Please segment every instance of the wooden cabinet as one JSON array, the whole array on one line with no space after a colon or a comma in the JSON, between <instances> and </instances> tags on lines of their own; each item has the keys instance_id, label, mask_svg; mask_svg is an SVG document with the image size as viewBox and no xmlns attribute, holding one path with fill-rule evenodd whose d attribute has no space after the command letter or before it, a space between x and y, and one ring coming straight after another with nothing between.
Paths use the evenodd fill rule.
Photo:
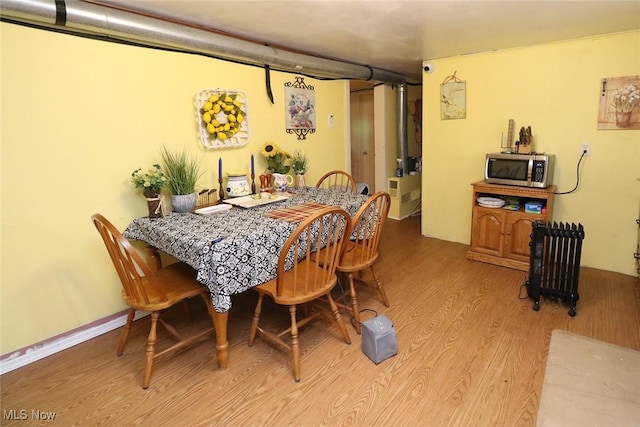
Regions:
<instances>
[{"instance_id":1,"label":"wooden cabinet","mask_svg":"<svg viewBox=\"0 0 640 427\"><path fill-rule=\"evenodd\" d=\"M467 254L467 258L499 265L525 271L529 270L529 246L532 223L537 220L550 221L552 215L555 186L551 186L545 189L537 189L491 184L482 181L473 184L471 239L471 244ZM491 208L479 206L477 202L478 197L489 197L517 199L522 207L516 211L499 208ZM527 201L542 202L543 210L540 214L524 212L524 208Z\"/></svg>"}]
</instances>

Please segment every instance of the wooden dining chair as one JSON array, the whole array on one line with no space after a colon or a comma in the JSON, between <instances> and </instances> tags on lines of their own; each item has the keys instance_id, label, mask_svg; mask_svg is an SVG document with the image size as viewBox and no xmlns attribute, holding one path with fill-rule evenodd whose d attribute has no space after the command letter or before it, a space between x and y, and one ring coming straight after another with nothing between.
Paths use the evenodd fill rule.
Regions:
<instances>
[{"instance_id":1,"label":"wooden dining chair","mask_svg":"<svg viewBox=\"0 0 640 427\"><path fill-rule=\"evenodd\" d=\"M346 172L338 170L334 170L327 173L322 177L319 180L316 185L317 188L322 188L347 192L357 193L357 186L355 181L351 175Z\"/></svg>"},{"instance_id":2,"label":"wooden dining chair","mask_svg":"<svg viewBox=\"0 0 640 427\"><path fill-rule=\"evenodd\" d=\"M276 346L292 352L295 381L299 381L301 368L300 357L299 328L322 316L335 320L346 343L351 344L350 337L340 315L336 304L331 295L331 291L337 282L336 269L346 241L350 234L351 226L349 214L339 207L329 207L314 213L302 221L286 241L279 255L276 278L254 288L259 294L251 326L248 344L252 346L258 333ZM282 332L271 332L264 329L259 324L264 296L268 296L277 304L289 307L291 326ZM306 304L322 297L326 297L330 308L331 316L324 310ZM322 265L315 261L311 255L323 246ZM305 308L300 314L304 317L298 320L297 307L302 304ZM291 337L290 342L283 337L288 333Z\"/></svg>"},{"instance_id":3,"label":"wooden dining chair","mask_svg":"<svg viewBox=\"0 0 640 427\"><path fill-rule=\"evenodd\" d=\"M376 289L386 307L390 306L389 301L382 283L375 273L374 264L378 258L379 254L378 250L383 229L390 207L390 194L381 191L372 195L360 208L352 220L352 235L355 239L348 241L338 266L337 273L347 277L349 285L351 304L346 304L344 299L336 301L338 306L347 310L353 318L355 325L356 333L361 334L360 310L355 283L369 286ZM366 268L370 270L374 282L362 280L362 273ZM358 273L358 277L354 277L354 273Z\"/></svg>"},{"instance_id":4,"label":"wooden dining chair","mask_svg":"<svg viewBox=\"0 0 640 427\"><path fill-rule=\"evenodd\" d=\"M148 337L146 352L146 362L143 379L143 389L148 388L152 372L154 359L166 353L188 346L213 331L213 309L208 289L203 285L196 281L196 271L186 264L178 262L154 272L123 235L107 220L101 214L93 214L92 219L104 242L122 284L122 298L130 308L125 326L122 331L116 354L122 355L133 321L136 310L151 311L151 327ZM204 301L212 321L212 327L187 338L181 337L175 328L159 317L161 311L194 296L200 296ZM159 321L177 342L160 352L155 351L157 325Z\"/></svg>"}]
</instances>

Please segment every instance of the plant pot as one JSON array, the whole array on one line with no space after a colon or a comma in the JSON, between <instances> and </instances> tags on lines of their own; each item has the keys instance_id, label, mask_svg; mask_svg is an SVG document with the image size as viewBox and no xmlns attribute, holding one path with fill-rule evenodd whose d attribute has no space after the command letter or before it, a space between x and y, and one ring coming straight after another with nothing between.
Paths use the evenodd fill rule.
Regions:
<instances>
[{"instance_id":1,"label":"plant pot","mask_svg":"<svg viewBox=\"0 0 640 427\"><path fill-rule=\"evenodd\" d=\"M148 209L148 214L149 218L159 218L163 216L163 211L162 198L159 190L147 190L143 192L143 193L147 201Z\"/></svg>"},{"instance_id":2,"label":"plant pot","mask_svg":"<svg viewBox=\"0 0 640 427\"><path fill-rule=\"evenodd\" d=\"M300 188L305 187L305 178L304 174L296 174L294 180L294 184L296 188Z\"/></svg>"},{"instance_id":3,"label":"plant pot","mask_svg":"<svg viewBox=\"0 0 640 427\"><path fill-rule=\"evenodd\" d=\"M172 208L174 212L182 213L189 212L195 210L197 199L197 193L193 192L195 193L183 195L171 195L171 200Z\"/></svg>"},{"instance_id":4,"label":"plant pot","mask_svg":"<svg viewBox=\"0 0 640 427\"><path fill-rule=\"evenodd\" d=\"M616 126L619 127L629 127L630 125L631 112L616 112Z\"/></svg>"}]
</instances>

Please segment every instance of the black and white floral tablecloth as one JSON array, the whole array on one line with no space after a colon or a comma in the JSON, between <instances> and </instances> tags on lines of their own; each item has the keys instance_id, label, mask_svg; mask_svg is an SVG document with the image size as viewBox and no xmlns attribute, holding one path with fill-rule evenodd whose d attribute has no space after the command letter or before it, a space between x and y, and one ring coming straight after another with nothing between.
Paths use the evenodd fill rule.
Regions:
<instances>
[{"instance_id":1,"label":"black and white floral tablecloth","mask_svg":"<svg viewBox=\"0 0 640 427\"><path fill-rule=\"evenodd\" d=\"M123 233L126 238L142 241L194 267L198 272L197 279L209 288L213 305L218 312L227 312L231 307L231 295L240 293L274 278L280 249L298 223L267 217L264 212L311 202L343 207L352 217L367 199L365 195L346 193L307 187L294 189L296 195L280 202L247 209L237 207L210 215L200 215L192 213L172 213L162 218L150 219L146 217L133 220Z\"/></svg>"}]
</instances>

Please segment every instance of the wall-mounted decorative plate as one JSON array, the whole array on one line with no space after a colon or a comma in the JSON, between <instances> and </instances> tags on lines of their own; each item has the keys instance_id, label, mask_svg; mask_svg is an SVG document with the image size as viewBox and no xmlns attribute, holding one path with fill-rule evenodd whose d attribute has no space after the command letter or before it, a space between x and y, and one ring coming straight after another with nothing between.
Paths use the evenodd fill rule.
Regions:
<instances>
[{"instance_id":1,"label":"wall-mounted decorative plate","mask_svg":"<svg viewBox=\"0 0 640 427\"><path fill-rule=\"evenodd\" d=\"M250 135L249 131L247 98L244 93L236 90L213 89L209 90L205 89L198 92L195 98L195 114L201 142L206 148L220 148L244 146L248 143Z\"/></svg>"}]
</instances>

